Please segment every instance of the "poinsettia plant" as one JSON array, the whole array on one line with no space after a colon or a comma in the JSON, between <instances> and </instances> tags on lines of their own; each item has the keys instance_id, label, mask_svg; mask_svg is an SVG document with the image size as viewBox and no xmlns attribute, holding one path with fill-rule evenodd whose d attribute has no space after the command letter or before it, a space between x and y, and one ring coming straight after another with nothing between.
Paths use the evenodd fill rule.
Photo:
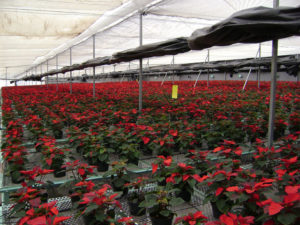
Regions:
<instances>
[{"instance_id":1,"label":"poinsettia plant","mask_svg":"<svg viewBox=\"0 0 300 225\"><path fill-rule=\"evenodd\" d=\"M26 215L20 219L17 223L17 225L34 225L38 224L51 225L61 225L63 221L67 220L72 217L68 216L63 216L59 217L57 216L59 212L58 211L56 207L55 208L56 201L54 201L49 203L45 203L36 208L30 208L27 212L26 210Z\"/></svg>"},{"instance_id":2,"label":"poinsettia plant","mask_svg":"<svg viewBox=\"0 0 300 225\"><path fill-rule=\"evenodd\" d=\"M189 213L188 215L180 217L177 217L174 224L191 225L200 225L206 222L208 218L202 214L202 211L198 211L194 213Z\"/></svg>"}]
</instances>

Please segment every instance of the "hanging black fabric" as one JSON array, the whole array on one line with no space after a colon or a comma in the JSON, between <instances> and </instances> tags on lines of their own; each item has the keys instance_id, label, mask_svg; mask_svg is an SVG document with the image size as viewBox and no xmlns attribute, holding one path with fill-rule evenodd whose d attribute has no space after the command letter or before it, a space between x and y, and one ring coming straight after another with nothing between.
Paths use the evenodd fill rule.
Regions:
<instances>
[{"instance_id":1,"label":"hanging black fabric","mask_svg":"<svg viewBox=\"0 0 300 225\"><path fill-rule=\"evenodd\" d=\"M196 30L188 39L189 46L193 50L200 50L214 46L224 46L239 43L256 43L283 38L295 35L300 35L300 5L296 8L275 8L277 9L262 7L256 7L236 12L228 18L212 26Z\"/></svg>"}]
</instances>

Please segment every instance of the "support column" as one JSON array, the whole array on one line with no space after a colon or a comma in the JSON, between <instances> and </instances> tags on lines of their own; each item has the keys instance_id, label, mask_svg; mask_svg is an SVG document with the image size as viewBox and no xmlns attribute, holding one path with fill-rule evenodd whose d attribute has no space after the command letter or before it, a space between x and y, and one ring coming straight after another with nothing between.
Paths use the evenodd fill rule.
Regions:
<instances>
[{"instance_id":1,"label":"support column","mask_svg":"<svg viewBox=\"0 0 300 225\"><path fill-rule=\"evenodd\" d=\"M42 76L42 63L40 66L40 73ZM36 83L37 85L37 80ZM45 82L46 84L46 81Z\"/></svg>"},{"instance_id":2,"label":"support column","mask_svg":"<svg viewBox=\"0 0 300 225\"><path fill-rule=\"evenodd\" d=\"M49 83L49 79L47 75L46 77L46 87L48 90L49 85L48 87ZM46 63L46 69L48 73L49 69L48 59Z\"/></svg>"},{"instance_id":3,"label":"support column","mask_svg":"<svg viewBox=\"0 0 300 225\"><path fill-rule=\"evenodd\" d=\"M209 68L207 71L207 87L209 87ZM207 60L208 64L209 62L210 58L209 60L210 54L210 52L208 48L207 56Z\"/></svg>"},{"instance_id":4,"label":"support column","mask_svg":"<svg viewBox=\"0 0 300 225\"><path fill-rule=\"evenodd\" d=\"M5 81L6 79L6 85L4 86L8 86L8 68L6 66L5 70L6 68L6 73L5 78L6 76Z\"/></svg>"},{"instance_id":5,"label":"support column","mask_svg":"<svg viewBox=\"0 0 300 225\"><path fill-rule=\"evenodd\" d=\"M268 131L268 148L270 148L273 146L274 132L275 108L275 104L276 98L275 100L276 92L276 88L277 76L276 78L277 72L277 63L278 45L278 41L279 40L275 39L272 42L272 50L271 79L270 95L269 112ZM273 8L277 8L279 5L279 0L273 0Z\"/></svg>"},{"instance_id":6,"label":"support column","mask_svg":"<svg viewBox=\"0 0 300 225\"><path fill-rule=\"evenodd\" d=\"M257 77L257 83L259 89L260 87L260 74L261 70L260 72L260 66L258 66ZM260 63L261 57L261 43L259 43L259 52L258 57Z\"/></svg>"},{"instance_id":7,"label":"support column","mask_svg":"<svg viewBox=\"0 0 300 225\"><path fill-rule=\"evenodd\" d=\"M56 75L56 92L58 92L58 72ZM58 70L58 57L56 54L56 70Z\"/></svg>"},{"instance_id":8,"label":"support column","mask_svg":"<svg viewBox=\"0 0 300 225\"><path fill-rule=\"evenodd\" d=\"M142 103L143 96L142 98L143 91L142 82L143 62L143 58L139 59L139 113L143 112L142 111ZM139 17L140 22L139 31L139 42L140 46L142 46L143 40L143 28L142 19L143 13L141 10Z\"/></svg>"},{"instance_id":9,"label":"support column","mask_svg":"<svg viewBox=\"0 0 300 225\"><path fill-rule=\"evenodd\" d=\"M72 94L72 71L70 71L70 94ZM72 49L70 46L70 67L72 64Z\"/></svg>"},{"instance_id":10,"label":"support column","mask_svg":"<svg viewBox=\"0 0 300 225\"><path fill-rule=\"evenodd\" d=\"M95 99L95 65L93 68L93 96ZM95 59L95 33L93 36L93 59Z\"/></svg>"}]
</instances>

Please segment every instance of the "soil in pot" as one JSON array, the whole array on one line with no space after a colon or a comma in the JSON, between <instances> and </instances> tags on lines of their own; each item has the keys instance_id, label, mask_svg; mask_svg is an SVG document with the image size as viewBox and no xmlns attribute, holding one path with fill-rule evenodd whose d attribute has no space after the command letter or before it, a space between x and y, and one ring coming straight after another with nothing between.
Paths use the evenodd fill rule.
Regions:
<instances>
[{"instance_id":1,"label":"soil in pot","mask_svg":"<svg viewBox=\"0 0 300 225\"><path fill-rule=\"evenodd\" d=\"M162 216L158 217L151 215L150 216L150 220L151 218L152 225L172 225L173 217L173 215L169 217L164 217Z\"/></svg>"}]
</instances>

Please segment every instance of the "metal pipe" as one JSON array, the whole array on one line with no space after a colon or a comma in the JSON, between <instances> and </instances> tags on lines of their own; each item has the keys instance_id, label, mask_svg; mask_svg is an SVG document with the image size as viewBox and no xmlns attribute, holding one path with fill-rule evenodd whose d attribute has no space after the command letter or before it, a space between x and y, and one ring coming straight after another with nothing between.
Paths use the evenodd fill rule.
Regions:
<instances>
[{"instance_id":1,"label":"metal pipe","mask_svg":"<svg viewBox=\"0 0 300 225\"><path fill-rule=\"evenodd\" d=\"M169 72L166 72L164 77L161 83L161 87L163 85L168 73Z\"/></svg>"},{"instance_id":2,"label":"metal pipe","mask_svg":"<svg viewBox=\"0 0 300 225\"><path fill-rule=\"evenodd\" d=\"M40 72L42 75L42 63L40 66ZM37 85L37 80L36 83Z\"/></svg>"},{"instance_id":3,"label":"metal pipe","mask_svg":"<svg viewBox=\"0 0 300 225\"><path fill-rule=\"evenodd\" d=\"M194 89L196 87L198 80L202 72L202 70L200 70L196 79L196 80L194 84Z\"/></svg>"},{"instance_id":4,"label":"metal pipe","mask_svg":"<svg viewBox=\"0 0 300 225\"><path fill-rule=\"evenodd\" d=\"M273 146L274 132L275 109L276 98L276 94L277 66L278 43L278 42L277 38L276 40L275 38L273 41L272 39L272 53L271 72L271 80L270 95L269 112L268 131L268 148L270 148ZM273 0L273 8L277 8L279 5L279 0Z\"/></svg>"},{"instance_id":5,"label":"metal pipe","mask_svg":"<svg viewBox=\"0 0 300 225\"><path fill-rule=\"evenodd\" d=\"M209 87L209 68L207 71L207 87ZM207 60L208 64L209 62L210 58L209 60L210 54L210 52L208 48L207 56Z\"/></svg>"},{"instance_id":6,"label":"metal pipe","mask_svg":"<svg viewBox=\"0 0 300 225\"><path fill-rule=\"evenodd\" d=\"M46 75L46 87L48 90L49 79L48 75L47 77ZM47 73L49 70L49 64L47 59L46 64Z\"/></svg>"},{"instance_id":7,"label":"metal pipe","mask_svg":"<svg viewBox=\"0 0 300 225\"><path fill-rule=\"evenodd\" d=\"M70 71L70 94L72 94L72 71ZM72 48L70 48L70 67L72 64Z\"/></svg>"},{"instance_id":8,"label":"metal pipe","mask_svg":"<svg viewBox=\"0 0 300 225\"><path fill-rule=\"evenodd\" d=\"M58 72L56 75L56 92L58 92ZM58 55L56 55L56 68L58 71Z\"/></svg>"},{"instance_id":9,"label":"metal pipe","mask_svg":"<svg viewBox=\"0 0 300 225\"><path fill-rule=\"evenodd\" d=\"M95 99L95 65L93 68L93 96ZM95 59L95 35L93 35L93 59Z\"/></svg>"},{"instance_id":10,"label":"metal pipe","mask_svg":"<svg viewBox=\"0 0 300 225\"><path fill-rule=\"evenodd\" d=\"M259 89L260 87L260 71L261 73L260 69L260 65L258 66L257 75L257 83ZM258 58L260 62L261 59L261 43L259 43L259 55Z\"/></svg>"},{"instance_id":11,"label":"metal pipe","mask_svg":"<svg viewBox=\"0 0 300 225\"><path fill-rule=\"evenodd\" d=\"M5 81L6 79L6 85L4 86L8 86L8 78L7 80L8 76L8 68L6 66L6 76Z\"/></svg>"},{"instance_id":12,"label":"metal pipe","mask_svg":"<svg viewBox=\"0 0 300 225\"><path fill-rule=\"evenodd\" d=\"M243 92L244 91L248 81L250 75L252 70L251 66L250 68L246 78L243 88Z\"/></svg>"},{"instance_id":13,"label":"metal pipe","mask_svg":"<svg viewBox=\"0 0 300 225\"><path fill-rule=\"evenodd\" d=\"M143 90L142 81L143 63L143 59L140 59L139 62L139 113L143 112L142 111L142 102L143 98L142 94ZM140 23L139 30L139 42L140 46L142 46L143 40L143 26L142 22L143 22L142 18L143 16L143 12L140 12L139 19Z\"/></svg>"}]
</instances>

